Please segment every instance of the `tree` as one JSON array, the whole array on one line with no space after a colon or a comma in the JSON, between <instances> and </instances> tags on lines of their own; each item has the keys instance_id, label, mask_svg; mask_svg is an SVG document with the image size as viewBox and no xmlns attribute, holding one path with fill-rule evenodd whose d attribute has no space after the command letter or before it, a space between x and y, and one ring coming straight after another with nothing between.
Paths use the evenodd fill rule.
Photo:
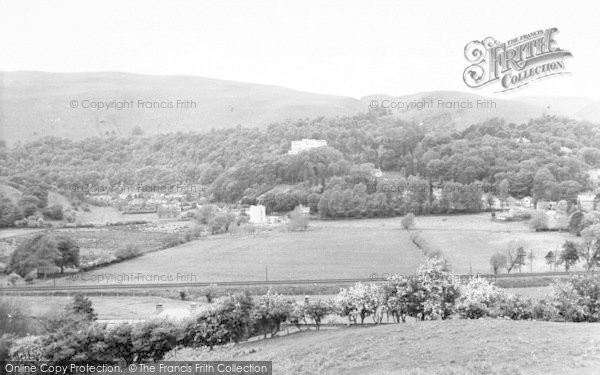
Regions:
<instances>
[{"instance_id":1,"label":"tree","mask_svg":"<svg viewBox=\"0 0 600 375\"><path fill-rule=\"evenodd\" d=\"M288 225L288 229L291 231L301 230L303 231L307 229L309 221L308 215L303 212L300 206L297 206L290 214L290 219Z\"/></svg>"},{"instance_id":2,"label":"tree","mask_svg":"<svg viewBox=\"0 0 600 375\"><path fill-rule=\"evenodd\" d=\"M522 265L524 265L525 261L526 253L524 249L525 244L521 241L511 241L508 245L506 252L507 264L506 268L508 274L517 266L520 270Z\"/></svg>"},{"instance_id":3,"label":"tree","mask_svg":"<svg viewBox=\"0 0 600 375\"><path fill-rule=\"evenodd\" d=\"M548 228L548 218L544 211L535 211L532 216L529 223L530 228L536 231L549 229Z\"/></svg>"},{"instance_id":4,"label":"tree","mask_svg":"<svg viewBox=\"0 0 600 375\"><path fill-rule=\"evenodd\" d=\"M499 272L502 268L506 268L507 264L507 259L506 255L496 252L490 259L490 264L494 273L494 274L498 274Z\"/></svg>"},{"instance_id":5,"label":"tree","mask_svg":"<svg viewBox=\"0 0 600 375\"><path fill-rule=\"evenodd\" d=\"M73 298L72 302L65 306L65 310L82 316L89 320L97 320L97 315L92 307L92 303L90 299L81 294L76 294Z\"/></svg>"},{"instance_id":6,"label":"tree","mask_svg":"<svg viewBox=\"0 0 600 375\"><path fill-rule=\"evenodd\" d=\"M60 256L56 243L53 237L47 234L38 234L20 243L11 255L9 263L9 270L14 272L24 278L33 271L38 270L44 270L37 273L46 273L47 268L55 265Z\"/></svg>"},{"instance_id":7,"label":"tree","mask_svg":"<svg viewBox=\"0 0 600 375\"><path fill-rule=\"evenodd\" d=\"M196 210L195 215L195 219L201 224L203 224L207 225L211 219L213 219L215 215L216 210L214 205L208 204L204 205L203 205L198 209Z\"/></svg>"},{"instance_id":8,"label":"tree","mask_svg":"<svg viewBox=\"0 0 600 375\"><path fill-rule=\"evenodd\" d=\"M413 228L415 224L415 218L413 212L409 213L402 218L401 223L402 228L406 230Z\"/></svg>"},{"instance_id":9,"label":"tree","mask_svg":"<svg viewBox=\"0 0 600 375\"><path fill-rule=\"evenodd\" d=\"M579 259L579 254L576 242L569 241L567 240L563 245L563 250L560 254L560 261L564 266L566 271L568 272L572 266L576 264Z\"/></svg>"},{"instance_id":10,"label":"tree","mask_svg":"<svg viewBox=\"0 0 600 375\"><path fill-rule=\"evenodd\" d=\"M56 245L60 255L56 260L56 264L60 269L61 274L64 273L64 268L70 266L75 267L79 267L80 263L80 248L76 241L72 238L64 234L58 234L54 236Z\"/></svg>"},{"instance_id":11,"label":"tree","mask_svg":"<svg viewBox=\"0 0 600 375\"><path fill-rule=\"evenodd\" d=\"M524 248L522 247L521 247L517 249L517 264L519 268L519 272L521 273L521 268L524 264L525 266L525 261L527 254Z\"/></svg>"},{"instance_id":12,"label":"tree","mask_svg":"<svg viewBox=\"0 0 600 375\"><path fill-rule=\"evenodd\" d=\"M583 242L578 246L579 253L579 257L585 261L585 265L587 270L591 270L596 267L600 264L600 224L596 224L581 230L581 237L583 238Z\"/></svg>"},{"instance_id":13,"label":"tree","mask_svg":"<svg viewBox=\"0 0 600 375\"><path fill-rule=\"evenodd\" d=\"M37 234L19 244L11 256L8 268L23 277L35 270L38 270L38 274L47 274L49 269L55 267L59 267L62 273L65 267L72 266L76 267L79 266L79 247L74 239L64 234L59 234L44 233Z\"/></svg>"},{"instance_id":14,"label":"tree","mask_svg":"<svg viewBox=\"0 0 600 375\"><path fill-rule=\"evenodd\" d=\"M319 330L321 324L322 318L329 314L331 311L331 306L327 302L320 300L314 301L306 301L304 307L304 314L308 317L314 321L317 330Z\"/></svg>"},{"instance_id":15,"label":"tree","mask_svg":"<svg viewBox=\"0 0 600 375\"><path fill-rule=\"evenodd\" d=\"M19 219L20 213L17 207L9 198L5 198L0 195L0 228L14 226L14 222Z\"/></svg>"},{"instance_id":16,"label":"tree","mask_svg":"<svg viewBox=\"0 0 600 375\"><path fill-rule=\"evenodd\" d=\"M63 211L62 206L58 205L52 205L52 206L44 208L43 211L43 215L45 219L56 220L62 220L63 218Z\"/></svg>"},{"instance_id":17,"label":"tree","mask_svg":"<svg viewBox=\"0 0 600 375\"><path fill-rule=\"evenodd\" d=\"M550 251L545 255L545 259L548 266L549 264L550 270L552 270L552 265L555 264L556 258L556 256L554 252L552 251Z\"/></svg>"},{"instance_id":18,"label":"tree","mask_svg":"<svg viewBox=\"0 0 600 375\"><path fill-rule=\"evenodd\" d=\"M527 259L529 260L530 266L530 273L534 272L533 271L532 269L533 265L533 260L535 259L535 255L533 251L533 249L529 249L531 250L527 253Z\"/></svg>"},{"instance_id":19,"label":"tree","mask_svg":"<svg viewBox=\"0 0 600 375\"><path fill-rule=\"evenodd\" d=\"M569 232L579 237L583 228L583 222L584 216L583 212L579 211L575 211L570 217L569 222Z\"/></svg>"}]
</instances>

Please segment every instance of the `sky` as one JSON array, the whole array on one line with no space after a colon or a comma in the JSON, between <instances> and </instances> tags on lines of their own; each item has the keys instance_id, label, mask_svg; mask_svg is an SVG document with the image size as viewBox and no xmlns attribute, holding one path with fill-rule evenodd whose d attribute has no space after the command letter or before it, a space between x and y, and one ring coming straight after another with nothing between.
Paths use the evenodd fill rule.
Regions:
<instances>
[{"instance_id":1,"label":"sky","mask_svg":"<svg viewBox=\"0 0 600 375\"><path fill-rule=\"evenodd\" d=\"M190 75L282 86L298 90L359 98L371 94L401 95L433 90L455 90L509 98L513 96L579 96L599 98L600 76L598 38L600 34L600 6L592 1L514 1L492 2L475 1L301 0L232 0L196 1L168 0L92 1L0 0L0 71L30 70L56 72L118 71L160 75ZM536 30L557 27L560 31L556 38L559 47L570 50L574 56L566 60L566 68L571 74L544 79L514 92L493 95L498 86L472 90L463 83L463 71L469 65L463 54L466 43L490 36L505 41Z\"/></svg>"}]
</instances>

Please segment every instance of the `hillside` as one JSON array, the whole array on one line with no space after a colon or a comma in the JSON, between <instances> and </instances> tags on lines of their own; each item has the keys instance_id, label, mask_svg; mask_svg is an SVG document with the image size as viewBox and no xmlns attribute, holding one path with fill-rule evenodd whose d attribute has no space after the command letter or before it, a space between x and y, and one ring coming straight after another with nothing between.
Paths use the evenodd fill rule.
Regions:
<instances>
[{"instance_id":1,"label":"hillside","mask_svg":"<svg viewBox=\"0 0 600 375\"><path fill-rule=\"evenodd\" d=\"M519 374L572 375L600 374L600 325L577 323L559 323L528 321L482 320L450 320L388 325L368 328L358 327L306 332L208 352L186 349L178 352L174 360L264 360L273 361L273 372L279 374L344 374L479 375Z\"/></svg>"},{"instance_id":2,"label":"hillside","mask_svg":"<svg viewBox=\"0 0 600 375\"><path fill-rule=\"evenodd\" d=\"M487 102L490 98L474 94L450 91L431 91L402 96L373 95L362 98L363 103L367 106L375 99L381 103L385 100L392 102L411 103L433 103L420 109L413 106L406 110L391 110L391 114L401 119L410 121L421 122L425 124L446 129L464 129L471 125L476 124L495 117L503 118L508 122L520 123L525 122L532 118L547 114L566 114L559 111L552 110L545 107L516 100L492 99L496 104L495 108L483 106L477 107L478 101ZM473 108L461 108L462 103L472 103Z\"/></svg>"},{"instance_id":3,"label":"hillside","mask_svg":"<svg viewBox=\"0 0 600 375\"><path fill-rule=\"evenodd\" d=\"M404 120L420 122L437 127L460 130L493 117L502 117L508 122L520 123L543 114L557 114L564 115L596 121L598 104L584 98L526 98L515 100L495 100L497 108L482 108L438 107L438 99L446 102L485 101L490 98L468 93L448 91L434 91L394 97L386 95L370 95L360 99L295 91L287 88L190 76L155 76L113 72L79 73L0 72L0 138L11 144L19 140L32 140L45 136L55 136L72 139L96 136L128 136L139 126L144 134L149 135L181 131L203 132L212 129L230 128L239 125L246 127L265 127L270 124L290 120L325 117L350 116L367 111L373 99L409 102L433 100L435 107L402 112L392 111L393 115ZM113 107L126 101L130 107L104 109L88 108L94 103L112 103ZM159 108L170 103L174 108ZM178 109L177 100L183 101Z\"/></svg>"},{"instance_id":4,"label":"hillside","mask_svg":"<svg viewBox=\"0 0 600 375\"><path fill-rule=\"evenodd\" d=\"M20 140L31 140L44 136L56 136L74 139L111 134L129 136L135 126L140 126L145 134L180 131L203 131L238 126L263 126L288 119L311 118L322 116L332 117L350 115L363 111L363 104L356 99L301 92L279 87L186 76L152 76L113 72L91 73L61 73L16 72L12 73L0 73L0 138L10 143ZM100 110L82 107L84 100L97 101L133 101L133 108ZM196 102L195 108L138 108L138 100L146 102L171 102L176 106L178 100ZM77 100L78 108L70 108L70 102Z\"/></svg>"},{"instance_id":5,"label":"hillside","mask_svg":"<svg viewBox=\"0 0 600 375\"><path fill-rule=\"evenodd\" d=\"M596 101L588 105L577 112L577 116L588 121L595 122L600 122L600 101Z\"/></svg>"}]
</instances>

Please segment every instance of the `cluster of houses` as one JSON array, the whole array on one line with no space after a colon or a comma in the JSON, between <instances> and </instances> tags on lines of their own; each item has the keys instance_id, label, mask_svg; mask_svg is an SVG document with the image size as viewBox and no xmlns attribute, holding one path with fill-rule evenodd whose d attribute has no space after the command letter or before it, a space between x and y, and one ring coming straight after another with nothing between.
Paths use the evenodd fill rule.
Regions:
<instances>
[{"instance_id":1,"label":"cluster of houses","mask_svg":"<svg viewBox=\"0 0 600 375\"><path fill-rule=\"evenodd\" d=\"M143 193L133 192L131 193L124 193L112 195L93 195L88 198L94 203L102 205L111 205L119 208L123 214L146 213L153 213L155 212L164 217L176 217L180 215L182 211L191 209L196 207L195 202L187 202L185 194L179 193L172 193L168 194L158 193Z\"/></svg>"},{"instance_id":2,"label":"cluster of houses","mask_svg":"<svg viewBox=\"0 0 600 375\"><path fill-rule=\"evenodd\" d=\"M538 201L534 203L532 197L525 197L521 199L510 197L503 201L496 197L485 197L483 198L487 203L491 209L502 211L495 215L496 220L505 221L517 218L520 216L527 217L526 213L530 212L534 209L539 212L543 212L546 217L548 229L563 229L568 227L569 215L568 211L569 207L567 201ZM584 212L588 212L600 210L600 194L597 190L596 192L586 192L578 194L576 202L577 208Z\"/></svg>"}]
</instances>

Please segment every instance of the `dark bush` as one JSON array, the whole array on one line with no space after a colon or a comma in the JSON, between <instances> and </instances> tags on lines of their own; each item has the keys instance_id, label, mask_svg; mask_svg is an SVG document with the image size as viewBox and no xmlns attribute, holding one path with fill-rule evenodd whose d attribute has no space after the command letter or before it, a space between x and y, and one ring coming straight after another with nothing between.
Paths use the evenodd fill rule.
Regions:
<instances>
[{"instance_id":1,"label":"dark bush","mask_svg":"<svg viewBox=\"0 0 600 375\"><path fill-rule=\"evenodd\" d=\"M121 261L134 258L139 256L143 254L142 253L141 249L137 246L132 244L128 244L123 247L119 248L116 252L115 255L118 261Z\"/></svg>"}]
</instances>

